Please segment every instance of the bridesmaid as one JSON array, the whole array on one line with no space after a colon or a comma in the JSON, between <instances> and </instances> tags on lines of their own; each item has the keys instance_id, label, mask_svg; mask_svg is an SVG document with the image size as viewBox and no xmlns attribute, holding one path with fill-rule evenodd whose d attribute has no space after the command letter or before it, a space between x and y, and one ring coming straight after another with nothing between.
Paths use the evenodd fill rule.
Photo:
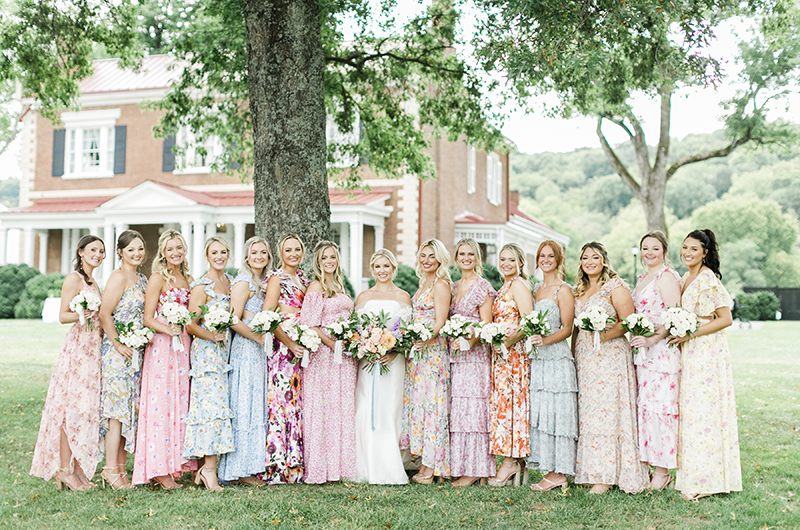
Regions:
<instances>
[{"instance_id":1,"label":"bridesmaid","mask_svg":"<svg viewBox=\"0 0 800 530\"><path fill-rule=\"evenodd\" d=\"M301 380L299 360L302 356L303 348L288 337L281 328L297 324L304 299L307 283L299 269L305 250L304 244L297 235L288 234L281 237L278 244L279 268L267 273L265 299L263 309L278 308L283 314L283 323L276 329L273 353L267 360L267 415L268 423L266 447L267 455L265 481L269 484L299 483L303 477L303 451L301 403Z\"/></svg>"},{"instance_id":2,"label":"bridesmaid","mask_svg":"<svg viewBox=\"0 0 800 530\"><path fill-rule=\"evenodd\" d=\"M55 475L56 486L60 490L65 483L70 490L83 491L95 486L89 482L96 469L99 459L98 443L100 390L100 365L102 330L97 311L84 311L85 325L80 325L78 314L70 310L69 304L82 290L100 297L101 293L91 274L104 260L105 248L101 239L93 235L86 235L79 240L74 262L74 271L65 278L62 287L59 320L62 324L72 323L54 366L43 411L30 474L48 480Z\"/></svg>"},{"instance_id":3,"label":"bridesmaid","mask_svg":"<svg viewBox=\"0 0 800 530\"><path fill-rule=\"evenodd\" d=\"M259 237L252 237L246 241L244 246L245 258L237 276L231 284L231 306L233 314L241 320L231 328L236 332L231 341L230 359L231 369L229 376L234 451L221 455L219 466L219 478L225 481L237 481L243 484L261 486L267 484L255 476L264 472L266 468L266 419L265 412L266 390L266 359L264 347L265 336L254 333L249 326L249 322L264 306L263 282L271 264L272 259L267 242Z\"/></svg>"},{"instance_id":4,"label":"bridesmaid","mask_svg":"<svg viewBox=\"0 0 800 530\"><path fill-rule=\"evenodd\" d=\"M207 328L202 315L201 305L206 305L210 309L219 305L225 312L230 312L230 286L232 278L224 272L230 253L230 248L223 237L213 236L206 241L204 251L209 267L208 273L191 284L189 310L197 316L186 328L194 338L191 349L191 388L189 410L186 420L186 431L183 455L186 459L200 459L204 463L197 473L194 481L198 486L201 482L210 491L223 491L217 480L217 456L233 451L234 447L231 423L232 413L229 407L229 387L227 374L230 370L229 359L229 331L216 332Z\"/></svg>"},{"instance_id":5,"label":"bridesmaid","mask_svg":"<svg viewBox=\"0 0 800 530\"><path fill-rule=\"evenodd\" d=\"M578 397L579 429L575 484L593 484L590 493L597 494L606 493L614 484L627 493L638 493L649 485L648 468L640 462L637 437L636 378L628 342L618 320L633 314L633 302L628 287L612 268L608 260L606 249L599 242L590 242L582 246L576 284L574 288L575 312L578 316L592 306L599 306L618 322L600 334L601 342L599 349L594 348L593 333L576 328L573 334L573 346L577 371L579 393Z\"/></svg>"},{"instance_id":6,"label":"bridesmaid","mask_svg":"<svg viewBox=\"0 0 800 530\"><path fill-rule=\"evenodd\" d=\"M495 457L489 452L489 400L491 389L491 358L489 346L480 342L479 337L475 336L467 341L470 347L469 351L460 351L458 341L451 341L451 408L450 425L451 475L460 478L451 484L455 487L468 486L479 480L483 483L486 477L494 476L496 468ZM482 277L482 264L480 247L473 238L460 239L455 248L455 260L461 271L461 279L453 284L450 314L463 316L472 323L488 322L492 321L492 305L496 292L488 281Z\"/></svg>"},{"instance_id":7,"label":"bridesmaid","mask_svg":"<svg viewBox=\"0 0 800 530\"><path fill-rule=\"evenodd\" d=\"M630 339L631 346L639 349L633 360L636 366L638 385L638 435L640 459L656 469L650 484L651 489L662 490L673 480L668 470L677 467L678 404L680 369L680 352L678 348L667 343L668 330L661 326L661 315L669 307L676 307L680 301L679 274L666 265L668 255L668 240L660 230L646 234L640 241L640 252L647 271L639 276L633 299L636 312L645 316L658 328L652 337L634 337Z\"/></svg>"},{"instance_id":8,"label":"bridesmaid","mask_svg":"<svg viewBox=\"0 0 800 530\"><path fill-rule=\"evenodd\" d=\"M531 366L530 399L531 456L526 461L533 467L537 468L544 476L540 482L531 486L533 491L544 491L559 487L566 488L568 475L574 477L578 435L578 387L574 360L567 339L573 334L574 300L570 287L564 281L564 250L556 241L544 240L537 250L537 265L543 274L543 281L536 285L534 292L534 307L537 312L546 312L551 333L544 337L537 335L530 337L538 352L532 357Z\"/></svg>"},{"instance_id":9,"label":"bridesmaid","mask_svg":"<svg viewBox=\"0 0 800 530\"><path fill-rule=\"evenodd\" d=\"M513 330L504 341L508 351L507 360L502 357L501 348L493 345L492 378L490 405L490 451L495 455L503 457L503 462L495 477L487 482L490 486L501 487L512 481L518 486L524 466L524 458L530 455L530 405L529 401L530 361L524 349L523 335L519 330L520 316L533 311L533 300L527 281L525 252L517 243L510 243L503 246L499 255L499 269L504 278L504 284L498 292L493 305L493 322L505 322Z\"/></svg>"},{"instance_id":10,"label":"bridesmaid","mask_svg":"<svg viewBox=\"0 0 800 530\"><path fill-rule=\"evenodd\" d=\"M354 478L356 473L355 436L355 391L357 371L357 361L350 356L343 355L340 364L334 361L335 340L327 335L324 328L342 317L348 317L353 311L353 302L344 291L344 279L338 245L329 241L320 241L314 250L313 265L316 280L309 285L300 314L299 322L314 329L320 337L323 343L317 351L311 355L310 363L303 373L303 420L305 483L318 484Z\"/></svg>"},{"instance_id":11,"label":"bridesmaid","mask_svg":"<svg viewBox=\"0 0 800 530\"><path fill-rule=\"evenodd\" d=\"M412 477L412 481L422 484L430 484L435 476L443 477L450 476L449 404L450 364L446 339L438 334L448 318L451 293L451 281L447 267L451 257L441 240L431 239L422 243L418 251L416 273L420 279L419 287L412 300L413 320L427 324L432 328L433 337L426 342L415 343L415 351L406 361L406 371L404 387L403 425L400 448L421 459L420 471Z\"/></svg>"},{"instance_id":12,"label":"bridesmaid","mask_svg":"<svg viewBox=\"0 0 800 530\"><path fill-rule=\"evenodd\" d=\"M164 303L175 302L188 308L191 278L186 260L187 246L183 236L175 230L166 230L161 234L158 244L158 253L152 264L152 272L146 288L143 323L147 327L153 328L156 332L150 345L146 346L141 377L140 406L132 483L136 485L149 483L153 479L164 489L169 490L183 487L174 481L184 472L196 469L196 462L183 458L184 438L189 402L189 356L191 341L187 331L177 325L169 324L160 315L160 308ZM172 345L174 336L180 337L183 352L174 350Z\"/></svg>"},{"instance_id":13,"label":"bridesmaid","mask_svg":"<svg viewBox=\"0 0 800 530\"><path fill-rule=\"evenodd\" d=\"M100 475L116 490L129 485L126 467L127 453L134 453L139 401L141 370L141 361L144 350L136 351L116 340L119 336L115 325L119 323L126 324L132 322L142 325L147 278L136 271L145 258L145 248L142 235L134 230L126 230L118 237L116 250L122 265L109 276L100 309L100 317L104 332L101 356L102 363L101 368L100 436L105 446L106 465Z\"/></svg>"},{"instance_id":14,"label":"bridesmaid","mask_svg":"<svg viewBox=\"0 0 800 530\"><path fill-rule=\"evenodd\" d=\"M732 300L721 281L720 264L716 237L710 229L692 231L684 240L681 254L683 262L689 269L680 282L682 290L681 306L697 315L701 323L694 335L671 339L671 344L682 344L681 361L680 424L679 428L676 488L684 500L695 500L715 494L742 490L736 407L729 350L724 329L732 324L731 310Z\"/></svg>"}]
</instances>

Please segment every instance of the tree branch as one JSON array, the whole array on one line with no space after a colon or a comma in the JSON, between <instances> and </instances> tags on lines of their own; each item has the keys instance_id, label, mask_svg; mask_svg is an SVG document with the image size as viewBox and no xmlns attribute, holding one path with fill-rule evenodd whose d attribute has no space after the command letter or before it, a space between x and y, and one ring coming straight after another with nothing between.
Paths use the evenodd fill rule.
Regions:
<instances>
[{"instance_id":1,"label":"tree branch","mask_svg":"<svg viewBox=\"0 0 800 530\"><path fill-rule=\"evenodd\" d=\"M602 125L603 117L598 117L596 132L600 141L602 148L614 170L618 173L625 183L630 187L634 194L641 200L640 195L640 185L635 181L609 144L602 131Z\"/></svg>"},{"instance_id":2,"label":"tree branch","mask_svg":"<svg viewBox=\"0 0 800 530\"><path fill-rule=\"evenodd\" d=\"M437 47L420 50L419 54L415 57L410 57L399 55L393 52L381 52L372 54L358 53L353 53L346 57L328 56L324 57L326 62L340 64L352 67L361 73L368 62L387 57L402 62L419 64L424 67L431 69L454 74L464 74L464 69L453 69L433 64L423 59L428 54L435 51L441 51L446 49L450 46L443 45ZM382 44L378 46L380 50Z\"/></svg>"},{"instance_id":3,"label":"tree branch","mask_svg":"<svg viewBox=\"0 0 800 530\"><path fill-rule=\"evenodd\" d=\"M666 176L667 181L672 177L677 170L686 165L714 158L726 157L737 148L742 145L751 141L757 141L757 139L751 135L751 131L749 129L744 136L736 140L724 148L714 150L710 150L705 152L687 156L677 160L667 169Z\"/></svg>"},{"instance_id":4,"label":"tree branch","mask_svg":"<svg viewBox=\"0 0 800 530\"><path fill-rule=\"evenodd\" d=\"M654 165L655 173L658 173L658 169L667 164L670 145L670 139L669 135L671 118L671 101L672 87L664 86L658 91L661 99L660 112L660 121L659 140Z\"/></svg>"}]
</instances>

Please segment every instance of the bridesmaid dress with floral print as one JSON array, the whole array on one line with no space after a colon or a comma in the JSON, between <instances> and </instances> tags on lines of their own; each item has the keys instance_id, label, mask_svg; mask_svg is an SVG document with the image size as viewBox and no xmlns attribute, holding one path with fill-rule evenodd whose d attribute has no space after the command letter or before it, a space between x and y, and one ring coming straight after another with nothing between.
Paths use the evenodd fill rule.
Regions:
<instances>
[{"instance_id":1,"label":"bridesmaid dress with floral print","mask_svg":"<svg viewBox=\"0 0 800 530\"><path fill-rule=\"evenodd\" d=\"M275 339L273 345L273 353L267 360L268 383L267 390L267 417L268 423L266 447L266 469L263 478L268 484L277 484L300 483L303 478L303 448L300 362L292 362L294 356L283 343ZM293 281L290 275L281 269L268 272L264 282L265 287L271 277L278 276L281 280L279 301L281 305L301 309L305 294ZM281 325L284 330L299 323L300 311L292 313L285 313ZM302 276L302 271L297 271L297 276L303 286L307 286L307 282Z\"/></svg>"},{"instance_id":2,"label":"bridesmaid dress with floral print","mask_svg":"<svg viewBox=\"0 0 800 530\"><path fill-rule=\"evenodd\" d=\"M507 359L504 359L500 346L492 345L492 377L490 407L490 450L492 454L514 458L523 458L530 455L530 402L529 398L530 372L530 360L524 349L524 340L520 340L508 349ZM519 309L509 293L510 287L518 277L503 285L495 298L493 306L493 322L507 324L512 332L519 327L520 315Z\"/></svg>"},{"instance_id":3,"label":"bridesmaid dress with floral print","mask_svg":"<svg viewBox=\"0 0 800 530\"><path fill-rule=\"evenodd\" d=\"M681 362L680 422L679 426L676 489L688 494L715 493L741 491L742 485L737 418L731 362L725 331L721 331L689 339L682 345ZM732 300L724 286L710 270L705 269L683 291L681 306L701 317L701 325L709 322L708 318L718 308L732 306ZM680 281L683 289L689 273Z\"/></svg>"},{"instance_id":4,"label":"bridesmaid dress with floral print","mask_svg":"<svg viewBox=\"0 0 800 530\"><path fill-rule=\"evenodd\" d=\"M491 391L491 351L489 345L479 342L467 351L460 351L459 341L451 341L450 365L451 369L451 405L450 426L451 476L488 477L494 476L496 471L496 461L489 449L489 402ZM456 304L457 294L462 281L453 283L450 314L463 316L467 320L476 324L480 322L479 308L485 301L487 297L494 299L496 292L488 281L483 278L477 278Z\"/></svg>"},{"instance_id":5,"label":"bridesmaid dress with floral print","mask_svg":"<svg viewBox=\"0 0 800 530\"><path fill-rule=\"evenodd\" d=\"M231 367L228 363L229 355L230 332L226 330L226 338L222 341L212 341L197 337L193 339L191 348L190 393L189 410L186 420L186 431L184 445L184 457L197 459L209 455L220 455L233 451L234 446L231 422L232 414L229 405L229 383L227 375ZM203 284L208 307L219 306L226 312L230 312L230 293L222 294L215 291L215 284L211 279L204 277L195 281L190 288ZM207 329L204 321L200 327ZM229 281L233 279L226 275Z\"/></svg>"},{"instance_id":6,"label":"bridesmaid dress with floral print","mask_svg":"<svg viewBox=\"0 0 800 530\"><path fill-rule=\"evenodd\" d=\"M636 401L637 397L637 386L629 342L624 336L602 342L598 350L594 348L592 331L579 330L575 346L575 356L579 392L578 396L579 430L575 483L615 485L627 493L638 493L649 486L649 468L640 461L638 446ZM606 311L611 318L618 316L611 300L611 292L617 288L630 289L621 278L612 278L600 287L599 291L583 302L575 298L575 314L579 315L591 306L598 306Z\"/></svg>"},{"instance_id":7,"label":"bridesmaid dress with floral print","mask_svg":"<svg viewBox=\"0 0 800 530\"><path fill-rule=\"evenodd\" d=\"M531 361L530 391L531 411L531 455L527 460L528 464L544 473L553 472L571 476L575 475L575 469L578 434L578 388L575 364L570 347L565 339L553 344L539 346ZM560 289L570 289L566 283L562 283L556 290L552 298L543 298L534 304L535 311L540 312L547 311L547 320L551 334L559 331L563 327L557 295Z\"/></svg>"},{"instance_id":8,"label":"bridesmaid dress with floral print","mask_svg":"<svg viewBox=\"0 0 800 530\"><path fill-rule=\"evenodd\" d=\"M638 382L638 426L639 450L641 460L655 466L672 469L677 466L677 442L679 415L680 349L669 344L666 337L652 346L639 348L634 357ZM646 316L656 327L660 327L662 322L662 313L668 309L657 288L656 283L664 273L674 276L676 280L681 280L679 274L668 266L657 273L655 279L634 296L635 313ZM640 275L640 280L647 274Z\"/></svg>"},{"instance_id":9,"label":"bridesmaid dress with floral print","mask_svg":"<svg viewBox=\"0 0 800 530\"><path fill-rule=\"evenodd\" d=\"M234 441L234 450L221 456L219 464L218 475L221 480L230 481L262 473L266 470L266 355L264 346L235 332L231 341L230 356L231 371L229 373L230 403ZM252 295L245 304L244 310L255 315L261 311L264 303L264 292L258 289L250 274L240 274L232 282L231 287L240 282L246 283ZM242 319L242 323L249 326L252 317Z\"/></svg>"},{"instance_id":10,"label":"bridesmaid dress with floral print","mask_svg":"<svg viewBox=\"0 0 800 530\"><path fill-rule=\"evenodd\" d=\"M183 455L186 421L189 405L189 380L191 338L185 328L180 336L184 351L173 350L173 337L167 334L155 333L150 345L146 346L142 370L139 415L132 484L145 484L155 477L170 475L177 480L183 472L196 470L196 461L186 459ZM160 314L161 307L168 302L178 303L188 309L189 289L174 287L167 283L168 289L160 294L156 317L159 322L168 325L166 320Z\"/></svg>"},{"instance_id":11,"label":"bridesmaid dress with floral print","mask_svg":"<svg viewBox=\"0 0 800 530\"><path fill-rule=\"evenodd\" d=\"M66 434L74 460L69 464L71 474L74 470L71 463L75 461L88 479L93 476L100 458L98 445L100 392L100 364L102 330L98 311L94 311L83 327L78 321L72 325L67 333L64 344L55 362L46 398L34 453L30 475L49 480L60 468L60 443L62 429ZM95 283L88 285L82 275L83 291L91 292L100 297L100 292Z\"/></svg>"},{"instance_id":12,"label":"bridesmaid dress with floral print","mask_svg":"<svg viewBox=\"0 0 800 530\"><path fill-rule=\"evenodd\" d=\"M102 346L100 421L101 452L105 449L102 440L108 431L109 419L116 419L122 424L121 432L125 442L125 451L133 454L135 447L135 439L138 415L141 372L141 363L144 352L144 346L138 353L139 366L135 367L131 361L117 351L109 338L104 336ZM143 325L144 302L147 279L143 274L138 274L137 282L123 293L111 316L115 325L120 323L125 324L133 322Z\"/></svg>"},{"instance_id":13,"label":"bridesmaid dress with floral print","mask_svg":"<svg viewBox=\"0 0 800 530\"><path fill-rule=\"evenodd\" d=\"M407 451L412 455L421 457L421 464L432 468L434 476L450 476L449 401L450 371L449 353L447 343L443 336L438 335L423 347L420 352L414 352L406 361L403 407L403 423L400 448ZM432 284L424 291L417 291L412 301L412 317L415 322L422 322L431 327L435 324L435 313Z\"/></svg>"},{"instance_id":14,"label":"bridesmaid dress with floral print","mask_svg":"<svg viewBox=\"0 0 800 530\"><path fill-rule=\"evenodd\" d=\"M356 477L355 434L355 394L357 371L357 361L350 356L343 354L341 364L334 362L334 353L326 344L321 344L318 350L311 354L309 365L303 371L302 391L303 395L303 434L305 483L316 484ZM329 298L322 291L306 294L300 314L300 324L323 328L343 317L348 317L353 310L353 301L345 294L337 294Z\"/></svg>"}]
</instances>

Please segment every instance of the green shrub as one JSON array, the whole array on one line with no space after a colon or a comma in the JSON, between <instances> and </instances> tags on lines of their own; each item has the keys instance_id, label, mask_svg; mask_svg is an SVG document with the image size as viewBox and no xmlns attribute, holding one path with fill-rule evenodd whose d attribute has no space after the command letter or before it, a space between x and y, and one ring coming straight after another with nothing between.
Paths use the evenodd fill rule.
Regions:
<instances>
[{"instance_id":1,"label":"green shrub","mask_svg":"<svg viewBox=\"0 0 800 530\"><path fill-rule=\"evenodd\" d=\"M397 269L397 273L394 280L394 284L405 291L411 296L413 296L419 285L419 280L414 269L406 265L400 264ZM368 284L370 288L374 286L376 282L374 278L370 277Z\"/></svg>"},{"instance_id":2,"label":"green shrub","mask_svg":"<svg viewBox=\"0 0 800 530\"><path fill-rule=\"evenodd\" d=\"M14 309L15 318L22 319L34 319L41 318L45 299L49 297L59 297L64 279L65 275L58 273L52 273L45 275L37 275L27 281L25 285L25 290Z\"/></svg>"},{"instance_id":3,"label":"green shrub","mask_svg":"<svg viewBox=\"0 0 800 530\"><path fill-rule=\"evenodd\" d=\"M780 310L780 301L773 293L764 291L753 293L746 293L738 296L739 308L737 313L737 317L742 320L755 320L760 321L771 320L775 320L776 312Z\"/></svg>"},{"instance_id":4,"label":"green shrub","mask_svg":"<svg viewBox=\"0 0 800 530\"><path fill-rule=\"evenodd\" d=\"M39 271L25 264L18 265L12 264L0 267L0 318L14 318L15 307L23 294L27 281L36 276L40 275Z\"/></svg>"}]
</instances>

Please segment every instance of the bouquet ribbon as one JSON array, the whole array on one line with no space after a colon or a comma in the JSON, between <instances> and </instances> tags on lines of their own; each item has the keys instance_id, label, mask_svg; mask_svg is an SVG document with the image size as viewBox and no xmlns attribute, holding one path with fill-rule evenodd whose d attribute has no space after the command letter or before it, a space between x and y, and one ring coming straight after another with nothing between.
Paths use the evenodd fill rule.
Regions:
<instances>
[{"instance_id":1,"label":"bouquet ribbon","mask_svg":"<svg viewBox=\"0 0 800 530\"><path fill-rule=\"evenodd\" d=\"M335 364L342 364L343 360L342 358L343 352L343 340L335 340L333 360Z\"/></svg>"},{"instance_id":2,"label":"bouquet ribbon","mask_svg":"<svg viewBox=\"0 0 800 530\"><path fill-rule=\"evenodd\" d=\"M79 320L80 326L82 327L84 326L86 322L83 308L79 308L77 312Z\"/></svg>"},{"instance_id":3,"label":"bouquet ribbon","mask_svg":"<svg viewBox=\"0 0 800 530\"><path fill-rule=\"evenodd\" d=\"M185 351L182 340L182 333L181 335L177 335L172 337L172 348L177 352L183 352Z\"/></svg>"},{"instance_id":4,"label":"bouquet ribbon","mask_svg":"<svg viewBox=\"0 0 800 530\"><path fill-rule=\"evenodd\" d=\"M416 349L416 345L412 345L411 349L409 350L408 357L411 358L412 358L414 353L415 353Z\"/></svg>"},{"instance_id":5,"label":"bouquet ribbon","mask_svg":"<svg viewBox=\"0 0 800 530\"><path fill-rule=\"evenodd\" d=\"M381 369L379 361L376 361L372 371L373 376L372 379L372 392L371 415L371 428L373 432L377 429L380 429L380 414L378 409L379 407L380 381L380 375Z\"/></svg>"},{"instance_id":6,"label":"bouquet ribbon","mask_svg":"<svg viewBox=\"0 0 800 530\"><path fill-rule=\"evenodd\" d=\"M301 361L301 367L304 368L308 367L310 360L310 353L308 349L304 347L303 354Z\"/></svg>"},{"instance_id":7,"label":"bouquet ribbon","mask_svg":"<svg viewBox=\"0 0 800 530\"><path fill-rule=\"evenodd\" d=\"M593 341L594 349L599 349L600 345L600 332L598 331L594 331L593 334Z\"/></svg>"},{"instance_id":8,"label":"bouquet ribbon","mask_svg":"<svg viewBox=\"0 0 800 530\"><path fill-rule=\"evenodd\" d=\"M139 350L134 350L134 352L131 359L131 367L134 373L138 371L140 367L139 352Z\"/></svg>"},{"instance_id":9,"label":"bouquet ribbon","mask_svg":"<svg viewBox=\"0 0 800 530\"><path fill-rule=\"evenodd\" d=\"M504 357L507 357L509 352L505 344L506 343L501 343L501 351Z\"/></svg>"},{"instance_id":10,"label":"bouquet ribbon","mask_svg":"<svg viewBox=\"0 0 800 530\"><path fill-rule=\"evenodd\" d=\"M264 333L264 351L267 357L270 357L273 353L273 335L270 333Z\"/></svg>"},{"instance_id":11,"label":"bouquet ribbon","mask_svg":"<svg viewBox=\"0 0 800 530\"><path fill-rule=\"evenodd\" d=\"M467 351L470 349L468 340L467 339L463 337L459 337L459 348L461 352Z\"/></svg>"},{"instance_id":12,"label":"bouquet ribbon","mask_svg":"<svg viewBox=\"0 0 800 530\"><path fill-rule=\"evenodd\" d=\"M525 342L525 348L526 352L531 352L534 346L533 345L532 337L527 337L527 338Z\"/></svg>"}]
</instances>

